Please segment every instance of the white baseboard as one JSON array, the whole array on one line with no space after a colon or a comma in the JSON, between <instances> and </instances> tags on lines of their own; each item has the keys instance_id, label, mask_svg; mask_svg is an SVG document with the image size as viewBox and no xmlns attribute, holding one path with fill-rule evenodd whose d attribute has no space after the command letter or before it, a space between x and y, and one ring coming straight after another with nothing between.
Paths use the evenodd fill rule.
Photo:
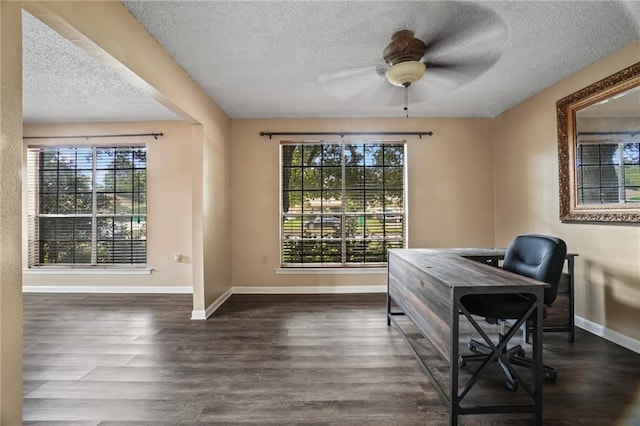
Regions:
<instances>
[{"instance_id":1,"label":"white baseboard","mask_svg":"<svg viewBox=\"0 0 640 426\"><path fill-rule=\"evenodd\" d=\"M205 320L215 312L233 293L231 288L226 291L217 299L203 311L204 310L193 310L191 320Z\"/></svg>"},{"instance_id":2,"label":"white baseboard","mask_svg":"<svg viewBox=\"0 0 640 426\"><path fill-rule=\"evenodd\" d=\"M369 285L365 286L299 286L295 287L281 286L234 286L232 289L233 294L320 294L375 293L386 293L387 289L387 285Z\"/></svg>"},{"instance_id":3,"label":"white baseboard","mask_svg":"<svg viewBox=\"0 0 640 426\"><path fill-rule=\"evenodd\" d=\"M193 294L193 288L189 286L23 286L23 293L145 293L149 294L153 293L162 294Z\"/></svg>"},{"instance_id":4,"label":"white baseboard","mask_svg":"<svg viewBox=\"0 0 640 426\"><path fill-rule=\"evenodd\" d=\"M640 340L635 339L596 323L579 316L575 316L575 325L598 336L632 351L640 354Z\"/></svg>"}]
</instances>

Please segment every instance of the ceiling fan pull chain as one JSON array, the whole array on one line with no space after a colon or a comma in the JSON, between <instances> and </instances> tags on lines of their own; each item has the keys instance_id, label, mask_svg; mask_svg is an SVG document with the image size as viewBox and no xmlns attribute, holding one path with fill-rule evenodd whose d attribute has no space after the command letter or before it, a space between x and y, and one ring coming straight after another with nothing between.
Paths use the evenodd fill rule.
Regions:
<instances>
[{"instance_id":1,"label":"ceiling fan pull chain","mask_svg":"<svg viewBox=\"0 0 640 426\"><path fill-rule=\"evenodd\" d=\"M403 108L406 114L406 118L408 118L409 117L408 112L408 89L410 84L405 84L404 87L404 108Z\"/></svg>"}]
</instances>

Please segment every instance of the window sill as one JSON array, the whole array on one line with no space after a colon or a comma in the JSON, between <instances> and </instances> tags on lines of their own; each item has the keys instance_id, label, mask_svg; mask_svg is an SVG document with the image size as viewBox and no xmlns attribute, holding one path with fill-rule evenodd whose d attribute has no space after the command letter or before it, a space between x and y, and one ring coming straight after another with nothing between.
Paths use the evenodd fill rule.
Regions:
<instances>
[{"instance_id":1,"label":"window sill","mask_svg":"<svg viewBox=\"0 0 640 426\"><path fill-rule=\"evenodd\" d=\"M152 272L152 268L51 268L42 267L38 268L23 268L23 274L30 275L150 275Z\"/></svg>"},{"instance_id":2,"label":"window sill","mask_svg":"<svg viewBox=\"0 0 640 426\"><path fill-rule=\"evenodd\" d=\"M348 267L342 268L298 267L288 267L284 268L280 268L275 268L274 270L276 274L281 274L285 275L289 274L294 275L318 275L341 274L347 275L354 274L387 274L387 267L361 268Z\"/></svg>"}]
</instances>

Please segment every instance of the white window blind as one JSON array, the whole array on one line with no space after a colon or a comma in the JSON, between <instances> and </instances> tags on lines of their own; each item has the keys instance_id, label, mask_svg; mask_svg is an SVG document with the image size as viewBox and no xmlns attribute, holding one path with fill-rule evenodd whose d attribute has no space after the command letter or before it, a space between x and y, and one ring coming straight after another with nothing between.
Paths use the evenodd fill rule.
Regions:
<instances>
[{"instance_id":1,"label":"white window blind","mask_svg":"<svg viewBox=\"0 0 640 426\"><path fill-rule=\"evenodd\" d=\"M28 222L28 267L61 266L131 265L144 266L147 258L146 225L147 204L146 185L146 146L47 146L43 147L29 147L27 160L28 188L27 212Z\"/></svg>"},{"instance_id":2,"label":"white window blind","mask_svg":"<svg viewBox=\"0 0 640 426\"><path fill-rule=\"evenodd\" d=\"M377 266L386 264L388 248L406 248L405 169L405 142L377 142L295 143L281 142L281 263L283 267L304 267Z\"/></svg>"},{"instance_id":3,"label":"white window blind","mask_svg":"<svg viewBox=\"0 0 640 426\"><path fill-rule=\"evenodd\" d=\"M579 204L599 204L636 203L640 202L640 143L634 142L599 142L592 140L583 141L579 136L576 151L576 181L577 199Z\"/></svg>"}]
</instances>

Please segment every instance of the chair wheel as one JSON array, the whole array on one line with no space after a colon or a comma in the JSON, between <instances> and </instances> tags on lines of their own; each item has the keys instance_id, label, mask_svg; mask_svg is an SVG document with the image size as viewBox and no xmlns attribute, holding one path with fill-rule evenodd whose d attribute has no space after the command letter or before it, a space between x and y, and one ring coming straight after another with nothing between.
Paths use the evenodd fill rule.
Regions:
<instances>
[{"instance_id":1,"label":"chair wheel","mask_svg":"<svg viewBox=\"0 0 640 426\"><path fill-rule=\"evenodd\" d=\"M465 359L461 356L460 356L458 361L458 365L460 369L465 369L467 367L467 363Z\"/></svg>"},{"instance_id":2,"label":"chair wheel","mask_svg":"<svg viewBox=\"0 0 640 426\"><path fill-rule=\"evenodd\" d=\"M549 382L554 382L554 384L557 380L557 377L558 375L556 371L552 371L550 372L545 372L544 375L544 379Z\"/></svg>"},{"instance_id":3,"label":"chair wheel","mask_svg":"<svg viewBox=\"0 0 640 426\"><path fill-rule=\"evenodd\" d=\"M516 355L520 357L525 357L526 355L526 353L524 349L520 349L522 350L518 351Z\"/></svg>"},{"instance_id":4,"label":"chair wheel","mask_svg":"<svg viewBox=\"0 0 640 426\"><path fill-rule=\"evenodd\" d=\"M518 384L517 380L512 381L514 382L508 381L506 383L506 388L512 392L516 392L518 389Z\"/></svg>"},{"instance_id":5,"label":"chair wheel","mask_svg":"<svg viewBox=\"0 0 640 426\"><path fill-rule=\"evenodd\" d=\"M469 350L475 353L477 352L477 347L473 342L469 342L468 345Z\"/></svg>"}]
</instances>

